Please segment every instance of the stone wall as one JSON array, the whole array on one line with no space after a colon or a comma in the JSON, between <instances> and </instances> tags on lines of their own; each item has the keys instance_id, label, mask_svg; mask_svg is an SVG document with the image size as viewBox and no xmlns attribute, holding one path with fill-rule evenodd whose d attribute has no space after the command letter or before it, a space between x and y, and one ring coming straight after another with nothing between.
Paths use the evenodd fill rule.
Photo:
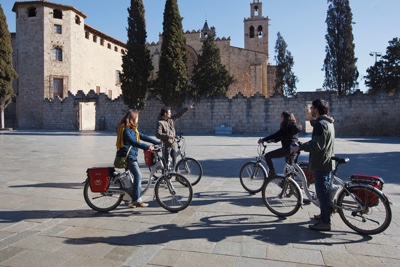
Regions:
<instances>
[{"instance_id":1,"label":"stone wall","mask_svg":"<svg viewBox=\"0 0 400 267\"><path fill-rule=\"evenodd\" d=\"M288 110L293 112L305 131L307 122L310 118L309 107L314 99L321 98L327 100L330 106L330 114L335 120L336 135L386 136L400 136L400 93L392 96L385 94L368 95L360 92L346 97L337 96L335 92L302 92L291 98L287 98L280 95L275 95L267 99L259 94L247 98L240 94L232 98L221 96L214 99L202 99L196 102L196 108L187 112L176 124L177 131L186 134L214 134L217 127L223 126L232 127L233 134L253 134L266 135L278 131L281 111ZM128 108L121 97L112 100L102 93L98 95L92 90L86 95L80 90L75 96L71 94L65 99L45 100L43 103L44 129L64 129L69 130L78 129L78 110L79 102L95 102L96 108L96 130L103 130L114 131L120 119ZM139 124L140 130L150 135L154 135L159 111L163 105L157 98L150 97L144 110L140 112Z\"/></svg>"}]
</instances>

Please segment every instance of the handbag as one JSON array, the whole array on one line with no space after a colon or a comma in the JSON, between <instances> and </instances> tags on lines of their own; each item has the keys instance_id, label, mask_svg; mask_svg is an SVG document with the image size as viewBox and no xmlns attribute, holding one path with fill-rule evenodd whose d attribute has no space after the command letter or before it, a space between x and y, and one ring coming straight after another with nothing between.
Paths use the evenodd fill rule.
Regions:
<instances>
[{"instance_id":1,"label":"handbag","mask_svg":"<svg viewBox=\"0 0 400 267\"><path fill-rule=\"evenodd\" d=\"M125 157L122 157L116 156L114 162L114 167L117 168L126 168L127 166L127 158L131 149L132 146L130 146Z\"/></svg>"}]
</instances>

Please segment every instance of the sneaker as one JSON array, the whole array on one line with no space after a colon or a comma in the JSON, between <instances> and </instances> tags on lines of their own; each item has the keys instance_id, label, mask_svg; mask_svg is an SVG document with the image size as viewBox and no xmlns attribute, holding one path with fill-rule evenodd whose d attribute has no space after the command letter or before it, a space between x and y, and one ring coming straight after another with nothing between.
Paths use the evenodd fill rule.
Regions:
<instances>
[{"instance_id":1,"label":"sneaker","mask_svg":"<svg viewBox=\"0 0 400 267\"><path fill-rule=\"evenodd\" d=\"M319 222L321 219L321 214L317 214L319 215L314 215L314 219L318 220Z\"/></svg>"},{"instance_id":2,"label":"sneaker","mask_svg":"<svg viewBox=\"0 0 400 267\"><path fill-rule=\"evenodd\" d=\"M136 202L132 204L136 206L134 207L147 207L150 205L148 203L142 202Z\"/></svg>"},{"instance_id":3,"label":"sneaker","mask_svg":"<svg viewBox=\"0 0 400 267\"><path fill-rule=\"evenodd\" d=\"M329 223L325 223L320 221L320 222L317 223L312 225L309 225L309 229L319 231L330 231L331 229L331 224Z\"/></svg>"},{"instance_id":4,"label":"sneaker","mask_svg":"<svg viewBox=\"0 0 400 267\"><path fill-rule=\"evenodd\" d=\"M131 208L136 208L137 207L136 204L135 204L131 202L127 203L127 205Z\"/></svg>"}]
</instances>

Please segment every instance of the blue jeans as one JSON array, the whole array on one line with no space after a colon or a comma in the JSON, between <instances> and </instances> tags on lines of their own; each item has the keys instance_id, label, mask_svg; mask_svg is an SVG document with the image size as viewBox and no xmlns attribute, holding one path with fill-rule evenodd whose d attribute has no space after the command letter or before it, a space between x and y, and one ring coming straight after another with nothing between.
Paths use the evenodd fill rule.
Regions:
<instances>
[{"instance_id":1,"label":"blue jeans","mask_svg":"<svg viewBox=\"0 0 400 267\"><path fill-rule=\"evenodd\" d=\"M142 179L142 175L140 171L139 165L137 161L134 161L130 159L128 159L127 164L127 166L132 175L134 180L133 184L132 201L133 202L137 202L140 197L142 192L141 183Z\"/></svg>"},{"instance_id":2,"label":"blue jeans","mask_svg":"<svg viewBox=\"0 0 400 267\"><path fill-rule=\"evenodd\" d=\"M320 203L321 219L322 222L326 223L330 223L331 221L331 215L332 211L330 198L329 194L329 190L331 183L332 176L332 172L330 171L314 171L315 185L316 192Z\"/></svg>"}]
</instances>

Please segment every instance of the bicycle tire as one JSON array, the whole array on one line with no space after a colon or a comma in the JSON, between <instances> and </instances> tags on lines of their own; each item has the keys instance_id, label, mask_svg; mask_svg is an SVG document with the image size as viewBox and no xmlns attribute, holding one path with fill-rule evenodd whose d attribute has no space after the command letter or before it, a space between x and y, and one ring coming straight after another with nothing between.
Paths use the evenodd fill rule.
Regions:
<instances>
[{"instance_id":1,"label":"bicycle tire","mask_svg":"<svg viewBox=\"0 0 400 267\"><path fill-rule=\"evenodd\" d=\"M348 188L350 194L345 190L339 193L337 200L338 211L341 218L348 227L359 233L369 235L378 234L386 230L390 225L392 218L392 214L389 200L377 189L371 186L352 186ZM361 209L353 198L354 196L362 205Z\"/></svg>"},{"instance_id":2,"label":"bicycle tire","mask_svg":"<svg viewBox=\"0 0 400 267\"><path fill-rule=\"evenodd\" d=\"M183 158L176 164L175 171L176 172L182 175L187 179L188 179L192 186L196 185L200 180L201 179L203 174L203 170L201 164L196 160L192 158L186 157L184 158Z\"/></svg>"},{"instance_id":3,"label":"bicycle tire","mask_svg":"<svg viewBox=\"0 0 400 267\"><path fill-rule=\"evenodd\" d=\"M107 192L111 189L123 189L122 183L118 180L114 183L110 185L106 192L98 193L92 192L90 186L88 179L85 183L83 193L85 201L89 207L96 211L101 212L107 212L112 210L119 206L123 199L124 193L118 194Z\"/></svg>"},{"instance_id":4,"label":"bicycle tire","mask_svg":"<svg viewBox=\"0 0 400 267\"><path fill-rule=\"evenodd\" d=\"M285 176L277 175L267 179L262 189L262 195L263 201L266 207L274 214L281 217L286 217L291 216L298 211L302 204L302 197L301 190L297 183L291 178L286 178Z\"/></svg>"},{"instance_id":5,"label":"bicycle tire","mask_svg":"<svg viewBox=\"0 0 400 267\"><path fill-rule=\"evenodd\" d=\"M247 191L252 194L255 194L261 191L265 182L267 178L267 173L264 167L258 162L247 162L241 167L239 175L240 182L243 188Z\"/></svg>"},{"instance_id":6,"label":"bicycle tire","mask_svg":"<svg viewBox=\"0 0 400 267\"><path fill-rule=\"evenodd\" d=\"M175 173L170 173L165 175L158 180L155 186L155 193L156 199L160 206L167 210L171 212L178 212L187 208L190 204L192 200L193 196L193 192L192 187L189 181L183 176L179 174Z\"/></svg>"}]
</instances>

